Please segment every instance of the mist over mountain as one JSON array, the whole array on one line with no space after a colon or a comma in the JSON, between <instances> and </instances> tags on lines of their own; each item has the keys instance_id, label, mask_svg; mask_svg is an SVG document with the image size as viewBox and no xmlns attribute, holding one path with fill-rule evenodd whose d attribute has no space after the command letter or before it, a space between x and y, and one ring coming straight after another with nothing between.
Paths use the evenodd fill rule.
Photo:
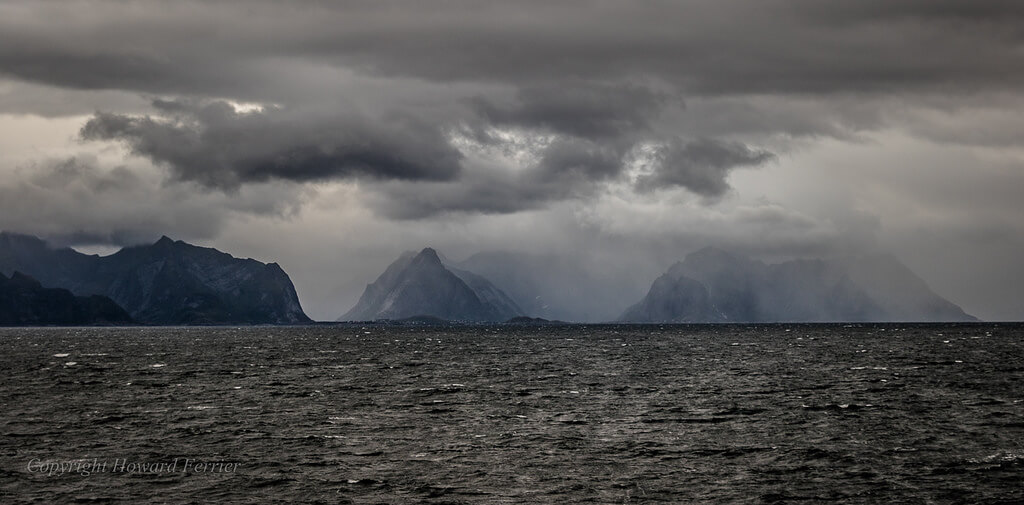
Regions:
<instances>
[{"instance_id":1,"label":"mist over mountain","mask_svg":"<svg viewBox=\"0 0 1024 505\"><path fill-rule=\"evenodd\" d=\"M36 280L19 272L14 272L10 278L0 272L0 325L90 325L131 324L132 320L128 313L108 297L96 295L88 296L76 296L66 289L52 288L45 288Z\"/></svg>"},{"instance_id":2,"label":"mist over mountain","mask_svg":"<svg viewBox=\"0 0 1024 505\"><path fill-rule=\"evenodd\" d=\"M402 319L416 316L430 316L448 320L477 321L504 321L524 314L515 302L483 276L447 265L433 248L425 248L420 253L406 252L387 268L376 281L367 286L358 303L338 320Z\"/></svg>"},{"instance_id":3,"label":"mist over mountain","mask_svg":"<svg viewBox=\"0 0 1024 505\"><path fill-rule=\"evenodd\" d=\"M109 297L126 310L136 321L149 324L292 324L309 322L300 305L293 285L287 274L275 263L266 264L250 259L239 259L215 249L199 247L165 237L151 245L128 247L108 256L86 255L68 248L53 248L37 237L0 232L0 272L20 271L38 279L43 286L64 288L79 296L102 295Z\"/></svg>"},{"instance_id":4,"label":"mist over mountain","mask_svg":"<svg viewBox=\"0 0 1024 505\"><path fill-rule=\"evenodd\" d=\"M867 295L891 314L904 320L927 321L943 321L976 320L973 316L967 314L957 305L933 292L926 282L891 254L875 254L862 256L852 261L846 263L847 271L852 281L864 290Z\"/></svg>"},{"instance_id":5,"label":"mist over mountain","mask_svg":"<svg viewBox=\"0 0 1024 505\"><path fill-rule=\"evenodd\" d=\"M655 281L645 297L622 314L620 320L626 322L817 322L842 321L976 321L959 307L931 291L926 283L891 255L869 255L846 261L832 260L793 260L775 264L769 264L714 248L704 248L687 256Z\"/></svg>"},{"instance_id":6,"label":"mist over mountain","mask_svg":"<svg viewBox=\"0 0 1024 505\"><path fill-rule=\"evenodd\" d=\"M604 322L616 319L628 305L644 294L647 282L636 273L609 263L593 265L579 255L532 254L502 251L477 253L457 265L485 277L516 301L527 315L547 319L580 322Z\"/></svg>"}]
</instances>

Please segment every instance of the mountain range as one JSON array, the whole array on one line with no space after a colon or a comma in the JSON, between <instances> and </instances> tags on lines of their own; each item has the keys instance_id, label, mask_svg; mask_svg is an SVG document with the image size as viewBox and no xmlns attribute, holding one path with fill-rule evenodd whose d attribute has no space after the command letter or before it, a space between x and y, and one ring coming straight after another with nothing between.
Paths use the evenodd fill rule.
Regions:
<instances>
[{"instance_id":1,"label":"mountain range","mask_svg":"<svg viewBox=\"0 0 1024 505\"><path fill-rule=\"evenodd\" d=\"M44 287L65 289L78 296L99 295L109 297L140 323L168 325L207 324L294 324L311 322L302 309L290 278L276 263L265 264L252 259L240 259L214 249L200 247L163 237L153 244L128 247L108 256L87 255L68 248L56 248L33 236L2 232L0 236L0 272L9 275L17 271L37 279Z\"/></svg>"},{"instance_id":2,"label":"mountain range","mask_svg":"<svg viewBox=\"0 0 1024 505\"><path fill-rule=\"evenodd\" d=\"M412 318L473 322L528 321L530 317L580 322L818 322L847 321L975 321L959 307L933 292L923 280L891 255L877 254L839 260L793 260L772 265L712 247L691 253L656 279L644 293L636 275L624 269L600 268L567 258L500 252L478 254L456 264L429 247L417 252L405 252L365 289L357 304L338 319L342 321L402 320ZM54 247L33 236L0 232L0 285L0 324L107 324L132 322L171 325L208 324L298 324L311 322L302 309L290 277L275 263L262 263L164 237L152 244L127 247L109 256L87 255L66 247Z\"/></svg>"},{"instance_id":3,"label":"mountain range","mask_svg":"<svg viewBox=\"0 0 1024 505\"><path fill-rule=\"evenodd\" d=\"M768 264L714 248L705 248L689 255L655 280L647 294L641 301L627 309L618 320L624 322L821 322L845 321L972 321L976 320L954 304L934 293L922 279L891 255L869 255L845 261L794 260L776 264Z\"/></svg>"},{"instance_id":4,"label":"mountain range","mask_svg":"<svg viewBox=\"0 0 1024 505\"><path fill-rule=\"evenodd\" d=\"M482 253L459 263L452 262L429 247L419 253L407 252L389 266L376 281L368 285L358 303L339 320L395 320L418 316L467 321L521 321L529 317L591 322L604 314L604 321L701 323L736 322L937 321L971 321L976 320L954 304L934 293L922 279L891 255L877 254L842 260L794 260L776 264L768 264L716 248L705 248L689 255L655 280L640 301L625 309L609 291L633 289L629 280L570 261L513 253Z\"/></svg>"}]
</instances>

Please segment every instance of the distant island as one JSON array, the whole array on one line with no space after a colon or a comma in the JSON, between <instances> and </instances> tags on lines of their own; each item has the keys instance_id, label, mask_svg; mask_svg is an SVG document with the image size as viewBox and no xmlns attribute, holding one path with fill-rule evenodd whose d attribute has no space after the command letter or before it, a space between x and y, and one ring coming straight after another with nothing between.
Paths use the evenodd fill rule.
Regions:
<instances>
[{"instance_id":1,"label":"distant island","mask_svg":"<svg viewBox=\"0 0 1024 505\"><path fill-rule=\"evenodd\" d=\"M713 323L718 322L848 322L869 321L956 322L977 320L952 303L932 292L926 283L891 255L864 256L845 262L817 260L795 260L772 265L714 248L705 248L689 255L656 280L645 297L624 312L619 322L638 322Z\"/></svg>"}]
</instances>

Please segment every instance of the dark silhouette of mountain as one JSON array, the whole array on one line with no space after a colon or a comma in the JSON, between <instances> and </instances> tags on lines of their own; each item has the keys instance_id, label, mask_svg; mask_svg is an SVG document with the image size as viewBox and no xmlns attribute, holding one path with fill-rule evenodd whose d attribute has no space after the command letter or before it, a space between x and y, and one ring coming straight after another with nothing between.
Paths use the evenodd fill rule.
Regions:
<instances>
[{"instance_id":1,"label":"dark silhouette of mountain","mask_svg":"<svg viewBox=\"0 0 1024 505\"><path fill-rule=\"evenodd\" d=\"M360 320L401 319L417 316L430 316L447 320L476 321L503 321L522 314L515 302L483 277L466 271L446 266L434 249L426 248L419 253L407 252L389 266L376 281L368 285L356 306L338 320Z\"/></svg>"},{"instance_id":2,"label":"dark silhouette of mountain","mask_svg":"<svg viewBox=\"0 0 1024 505\"><path fill-rule=\"evenodd\" d=\"M0 273L0 325L9 326L42 325L106 325L129 324L133 322L128 313L109 298L96 295L84 297L76 296L66 289L52 288L45 288L36 280L19 272L14 272L10 278Z\"/></svg>"},{"instance_id":3,"label":"dark silhouette of mountain","mask_svg":"<svg viewBox=\"0 0 1024 505\"><path fill-rule=\"evenodd\" d=\"M0 232L0 272L23 271L36 278L45 286L64 288L77 295L106 295L129 312L136 321L149 324L296 324L310 321L301 308L291 280L277 263L266 264L250 259L239 259L215 249L199 247L165 237L151 245L128 247L108 256L86 255L68 248L53 248L36 237Z\"/></svg>"},{"instance_id":4,"label":"dark silhouette of mountain","mask_svg":"<svg viewBox=\"0 0 1024 505\"><path fill-rule=\"evenodd\" d=\"M626 310L619 320L629 322L816 322L839 321L971 321L976 320L954 304L932 292L924 282L894 257L886 255L862 257L850 262L835 262L819 260L796 260L771 265L713 248L706 248L689 255L653 283L648 293L640 302Z\"/></svg>"}]
</instances>

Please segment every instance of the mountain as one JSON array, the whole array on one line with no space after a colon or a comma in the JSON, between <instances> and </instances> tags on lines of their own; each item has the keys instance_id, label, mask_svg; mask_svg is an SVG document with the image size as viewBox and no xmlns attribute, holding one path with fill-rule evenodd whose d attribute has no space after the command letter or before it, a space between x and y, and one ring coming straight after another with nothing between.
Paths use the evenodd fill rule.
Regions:
<instances>
[{"instance_id":1,"label":"mountain","mask_svg":"<svg viewBox=\"0 0 1024 505\"><path fill-rule=\"evenodd\" d=\"M7 326L40 325L96 325L131 324L132 320L128 313L109 298L96 295L85 297L74 296L69 290L56 288L45 288L36 280L19 272L14 272L10 278L0 273L0 325Z\"/></svg>"},{"instance_id":2,"label":"mountain","mask_svg":"<svg viewBox=\"0 0 1024 505\"><path fill-rule=\"evenodd\" d=\"M705 248L689 255L656 280L642 300L626 310L619 320L626 322L817 322L840 321L976 321L959 307L931 291L926 283L891 255L864 256L850 261L796 260L771 265L713 248Z\"/></svg>"},{"instance_id":3,"label":"mountain","mask_svg":"<svg viewBox=\"0 0 1024 505\"><path fill-rule=\"evenodd\" d=\"M639 303L627 309L620 319L626 322L722 322L727 320L727 316L718 311L710 301L708 289L700 282L684 277L674 277L669 274L665 274L654 281L647 296Z\"/></svg>"},{"instance_id":4,"label":"mountain","mask_svg":"<svg viewBox=\"0 0 1024 505\"><path fill-rule=\"evenodd\" d=\"M239 259L215 249L199 247L165 237L151 245L128 247L108 256L86 255L68 248L53 248L36 237L0 232L0 272L22 271L39 280L44 286L64 288L77 295L104 295L114 300L137 321L149 324L296 324L310 321L301 308L291 280L277 263L266 264L250 259Z\"/></svg>"},{"instance_id":5,"label":"mountain","mask_svg":"<svg viewBox=\"0 0 1024 505\"><path fill-rule=\"evenodd\" d=\"M503 321L523 314L518 306L503 292L482 276L446 265L434 249L426 248L419 253L407 252L390 265L376 281L368 285L356 306L342 316L339 320L403 319L415 316L430 316L448 320L479 321Z\"/></svg>"},{"instance_id":6,"label":"mountain","mask_svg":"<svg viewBox=\"0 0 1024 505\"><path fill-rule=\"evenodd\" d=\"M484 276L510 297L527 315L552 320L583 322L603 322L613 320L631 303L643 295L648 286L642 276L621 261L593 261L588 254L567 256L500 251L479 253L458 264L459 268Z\"/></svg>"}]
</instances>

